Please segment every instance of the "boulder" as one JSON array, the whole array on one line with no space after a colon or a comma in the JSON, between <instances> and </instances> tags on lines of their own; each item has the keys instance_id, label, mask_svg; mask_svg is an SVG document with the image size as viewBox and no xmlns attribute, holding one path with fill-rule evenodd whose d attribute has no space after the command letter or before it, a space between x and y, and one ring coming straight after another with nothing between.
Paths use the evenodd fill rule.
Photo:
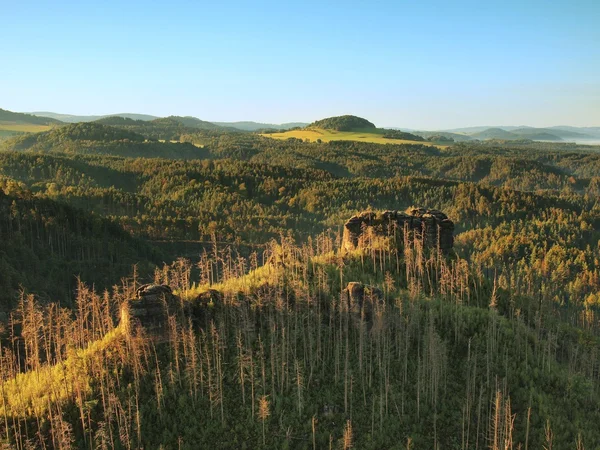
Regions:
<instances>
[{"instance_id":1,"label":"boulder","mask_svg":"<svg viewBox=\"0 0 600 450\"><path fill-rule=\"evenodd\" d=\"M160 334L167 329L169 315L177 313L180 308L180 303L178 298L172 292L171 288L167 285L147 284L140 287L136 290L136 298L127 300L123 306L121 312L121 321L127 322L130 327L142 326L149 334Z\"/></svg>"},{"instance_id":2,"label":"boulder","mask_svg":"<svg viewBox=\"0 0 600 450\"><path fill-rule=\"evenodd\" d=\"M392 238L398 247L403 245L406 233L411 240L415 238L421 239L425 248L437 248L446 253L452 250L454 241L454 224L443 212L434 209L416 208L407 213L394 210L388 210L378 214L371 212L364 212L349 219L344 226L342 244L342 250L351 251L368 246L369 239L362 239L369 233L370 238L377 237Z\"/></svg>"}]
</instances>

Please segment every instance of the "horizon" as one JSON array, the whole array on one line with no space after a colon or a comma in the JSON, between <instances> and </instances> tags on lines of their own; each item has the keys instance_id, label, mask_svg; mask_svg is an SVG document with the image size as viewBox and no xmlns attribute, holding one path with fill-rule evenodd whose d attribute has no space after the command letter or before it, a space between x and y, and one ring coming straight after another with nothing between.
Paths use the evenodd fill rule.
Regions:
<instances>
[{"instance_id":1,"label":"horizon","mask_svg":"<svg viewBox=\"0 0 600 450\"><path fill-rule=\"evenodd\" d=\"M320 117L309 120L292 120L283 122L271 121L261 121L249 119L233 120L213 120L207 118L190 115L175 114L161 115L151 114L144 112L135 111L101 114L102 113L82 114L76 114L65 112L61 112L46 110L37 110L33 111L13 111L20 113L46 117L42 114L50 114L63 116L88 117L114 117L126 114L143 115L154 116L158 118L163 118L171 116L188 117L197 119L212 123L240 123L245 122L272 125L279 125L291 123L304 123L308 124L329 117ZM585 128L600 128L600 125L589 125L585 126L569 125L562 123L538 127L527 124L508 124L500 125L494 124L476 125L467 125L450 128L440 129L419 129L400 126L402 125L391 125L387 126L377 124L370 119L359 114L347 114L367 119L372 122L379 128L400 128L411 129L417 131L451 131L456 129L487 128L545 128L562 127Z\"/></svg>"},{"instance_id":2,"label":"horizon","mask_svg":"<svg viewBox=\"0 0 600 450\"><path fill-rule=\"evenodd\" d=\"M0 31L4 70L0 74L4 107L13 111L54 111L77 115L103 115L110 111L135 111L156 116L183 115L221 122L252 121L266 123L307 122L354 111L383 127L437 130L473 126L478 123L524 123L536 127L561 126L598 126L600 119L600 31L594 22L600 15L600 3L589 1L543 3L538 1L478 3L465 0L449 5L439 0L417 5L399 5L394 2L348 6L340 2L291 4L264 2L250 6L238 0L226 4L190 5L180 1L148 8L139 0L123 5L112 0L101 5L60 2L48 10L42 2L7 4L7 21Z\"/></svg>"}]
</instances>

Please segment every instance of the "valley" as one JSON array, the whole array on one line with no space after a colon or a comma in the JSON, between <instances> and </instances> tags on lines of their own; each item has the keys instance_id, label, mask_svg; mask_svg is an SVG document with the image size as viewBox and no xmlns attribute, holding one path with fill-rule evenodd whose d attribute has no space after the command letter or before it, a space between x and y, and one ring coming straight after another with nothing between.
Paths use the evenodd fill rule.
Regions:
<instances>
[{"instance_id":1,"label":"valley","mask_svg":"<svg viewBox=\"0 0 600 450\"><path fill-rule=\"evenodd\" d=\"M21 449L27 440L60 449L71 444L112 448L199 446L254 448L324 448L344 445L350 435L356 448L433 448L484 448L493 439L542 448L551 429L554 448L569 448L576 442L596 443L600 379L600 292L600 148L569 143L498 140L436 143L406 132L379 129L359 116L328 117L303 129L284 132L242 131L186 117L165 119L104 118L99 121L52 125L49 130L10 137L0 142L0 313L3 437ZM148 297L143 289L165 296Z\"/></svg>"}]
</instances>

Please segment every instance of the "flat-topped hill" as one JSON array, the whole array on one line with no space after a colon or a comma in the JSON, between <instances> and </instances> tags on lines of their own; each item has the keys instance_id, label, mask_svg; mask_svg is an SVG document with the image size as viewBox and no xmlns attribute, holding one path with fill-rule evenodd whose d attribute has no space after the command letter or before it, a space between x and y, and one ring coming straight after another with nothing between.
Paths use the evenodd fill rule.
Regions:
<instances>
[{"instance_id":1,"label":"flat-topped hill","mask_svg":"<svg viewBox=\"0 0 600 450\"><path fill-rule=\"evenodd\" d=\"M305 128L301 128L280 132L266 132L262 134L263 136L281 140L294 139L313 142L348 141L355 141L382 144L409 144L436 145L426 141L423 137L413 134L397 130L378 128L371 122L363 118L351 115L345 115L322 119L314 122Z\"/></svg>"},{"instance_id":2,"label":"flat-topped hill","mask_svg":"<svg viewBox=\"0 0 600 450\"><path fill-rule=\"evenodd\" d=\"M338 116L327 118L313 122L308 128L319 128L327 130L344 131L350 131L370 129L376 129L376 126L371 122L363 118L352 115L345 115L341 116Z\"/></svg>"}]
</instances>

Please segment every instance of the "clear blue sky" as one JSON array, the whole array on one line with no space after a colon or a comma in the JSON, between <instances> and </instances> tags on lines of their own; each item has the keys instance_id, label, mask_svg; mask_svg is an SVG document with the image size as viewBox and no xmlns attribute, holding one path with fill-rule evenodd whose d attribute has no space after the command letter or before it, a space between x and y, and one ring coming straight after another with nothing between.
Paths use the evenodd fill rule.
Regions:
<instances>
[{"instance_id":1,"label":"clear blue sky","mask_svg":"<svg viewBox=\"0 0 600 450\"><path fill-rule=\"evenodd\" d=\"M190 115L213 121L253 120L266 122L309 121L333 115L354 114L366 117L378 125L430 129L477 125L551 125L600 126L600 0L412 1L232 1L62 1L0 0L0 108L18 111L50 111L75 114L98 114L134 112L158 115Z\"/></svg>"}]
</instances>

